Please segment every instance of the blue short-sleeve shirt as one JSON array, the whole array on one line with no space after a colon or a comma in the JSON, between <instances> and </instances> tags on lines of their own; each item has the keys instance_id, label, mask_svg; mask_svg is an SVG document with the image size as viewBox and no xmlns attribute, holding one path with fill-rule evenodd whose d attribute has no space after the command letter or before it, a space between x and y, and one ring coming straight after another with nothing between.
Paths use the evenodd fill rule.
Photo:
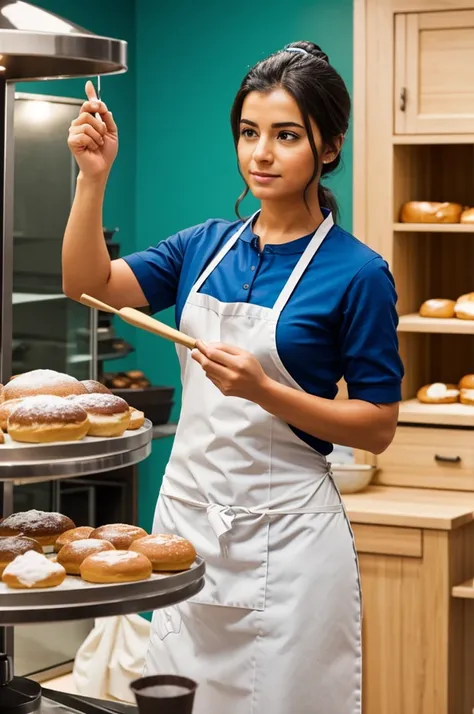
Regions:
<instances>
[{"instance_id":1,"label":"blue short-sleeve shirt","mask_svg":"<svg viewBox=\"0 0 474 714\"><path fill-rule=\"evenodd\" d=\"M344 376L348 386L349 398L382 404L400 401L403 367L398 353L396 295L393 279L386 262L374 251L335 224L330 230L283 309L276 330L277 347L281 361L294 380L308 393L332 400L337 392L337 382ZM202 271L219 250L242 225L241 221L230 222L218 218L184 230L146 250L129 255L124 258L136 276L153 313L174 306L178 326L188 294ZM271 308L274 304L297 262L311 239L311 235L283 244L268 245L260 252L257 238L250 224L199 290L223 302L247 302ZM298 436L319 452L327 456L333 445L293 428Z\"/></svg>"}]
</instances>

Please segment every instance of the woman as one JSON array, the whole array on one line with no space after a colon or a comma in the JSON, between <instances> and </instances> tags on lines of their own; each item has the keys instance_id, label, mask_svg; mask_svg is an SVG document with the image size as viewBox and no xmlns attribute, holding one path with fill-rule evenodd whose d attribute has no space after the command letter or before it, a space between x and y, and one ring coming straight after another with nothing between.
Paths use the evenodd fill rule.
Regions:
<instances>
[{"instance_id":1,"label":"woman","mask_svg":"<svg viewBox=\"0 0 474 714\"><path fill-rule=\"evenodd\" d=\"M155 612L146 672L176 672L198 680L195 714L355 714L361 712L361 617L357 560L350 529L326 459L334 442L380 454L390 443L396 428L402 369L397 350L395 292L392 278L382 257L334 224L335 202L319 178L337 168L350 114L350 99L343 81L320 48L309 42L296 42L257 64L245 77L232 107L231 122L242 176L248 189L261 203L260 211L247 220L212 220L182 231L149 249L110 263L102 234L101 212L106 180L117 151L117 129L112 116L87 84L88 99L70 130L69 145L80 167L75 199L63 244L64 292L76 299L84 291L115 306L150 306L153 313L175 304L179 328L200 340L194 351L178 348L183 384L182 412L158 503L153 531L177 532L190 540L207 563L205 590L185 603ZM350 399L333 401L342 375L347 381ZM99 110L103 124L92 115Z\"/></svg>"}]
</instances>

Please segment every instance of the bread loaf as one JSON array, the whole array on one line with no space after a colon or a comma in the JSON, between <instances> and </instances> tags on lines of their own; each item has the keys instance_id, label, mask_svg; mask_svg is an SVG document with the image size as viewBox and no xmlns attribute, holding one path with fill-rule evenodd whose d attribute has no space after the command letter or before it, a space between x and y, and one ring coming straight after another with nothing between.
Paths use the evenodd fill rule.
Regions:
<instances>
[{"instance_id":1,"label":"bread loaf","mask_svg":"<svg viewBox=\"0 0 474 714\"><path fill-rule=\"evenodd\" d=\"M462 204L443 202L445 203L426 201L412 201L404 204L401 210L400 221L408 223L459 223L463 208Z\"/></svg>"}]
</instances>

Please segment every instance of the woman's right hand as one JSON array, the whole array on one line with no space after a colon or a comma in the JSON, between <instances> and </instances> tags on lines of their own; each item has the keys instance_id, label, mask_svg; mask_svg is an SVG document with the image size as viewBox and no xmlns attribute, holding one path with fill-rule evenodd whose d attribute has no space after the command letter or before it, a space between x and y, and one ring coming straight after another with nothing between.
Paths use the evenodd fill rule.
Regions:
<instances>
[{"instance_id":1,"label":"woman's right hand","mask_svg":"<svg viewBox=\"0 0 474 714\"><path fill-rule=\"evenodd\" d=\"M94 86L90 80L86 84L86 94L88 98L81 107L79 115L71 124L69 131L68 145L78 164L80 171L84 177L95 178L107 177L118 152L118 131L111 112L109 112L105 104L97 99ZM100 114L102 121L95 117L96 112Z\"/></svg>"}]
</instances>

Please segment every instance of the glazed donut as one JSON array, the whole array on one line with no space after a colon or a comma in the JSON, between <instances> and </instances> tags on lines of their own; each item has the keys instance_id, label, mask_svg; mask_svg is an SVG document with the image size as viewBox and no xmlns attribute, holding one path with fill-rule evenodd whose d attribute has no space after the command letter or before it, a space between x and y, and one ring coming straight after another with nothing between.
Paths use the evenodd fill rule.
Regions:
<instances>
[{"instance_id":1,"label":"glazed donut","mask_svg":"<svg viewBox=\"0 0 474 714\"><path fill-rule=\"evenodd\" d=\"M21 536L14 536L12 537L8 537L0 538L0 575L2 574L6 566L15 559L18 555L22 555L28 551L33 550L39 553L43 553L42 547L37 541L27 537Z\"/></svg>"},{"instance_id":2,"label":"glazed donut","mask_svg":"<svg viewBox=\"0 0 474 714\"><path fill-rule=\"evenodd\" d=\"M129 550L143 554L150 560L154 571L161 571L165 572L186 570L189 569L196 559L196 552L192 544L187 540L176 535L170 534L152 534L136 540L131 544Z\"/></svg>"},{"instance_id":3,"label":"glazed donut","mask_svg":"<svg viewBox=\"0 0 474 714\"><path fill-rule=\"evenodd\" d=\"M67 399L48 395L24 398L21 404L10 414L7 424L8 431L12 439L19 442L38 443L45 443L82 440L86 435L90 426L87 413L80 405Z\"/></svg>"},{"instance_id":4,"label":"glazed donut","mask_svg":"<svg viewBox=\"0 0 474 714\"><path fill-rule=\"evenodd\" d=\"M443 404L454 403L458 401L459 395L459 391L456 385L440 383L435 383L423 386L417 393L417 398L421 403Z\"/></svg>"},{"instance_id":5,"label":"glazed donut","mask_svg":"<svg viewBox=\"0 0 474 714\"><path fill-rule=\"evenodd\" d=\"M458 385L459 390L460 389L474 389L474 374L468 374L464 376L463 376L460 381Z\"/></svg>"},{"instance_id":6,"label":"glazed donut","mask_svg":"<svg viewBox=\"0 0 474 714\"><path fill-rule=\"evenodd\" d=\"M103 384L95 380L81 380L81 384L86 388L87 393L102 393L111 394L110 389Z\"/></svg>"},{"instance_id":7,"label":"glazed donut","mask_svg":"<svg viewBox=\"0 0 474 714\"><path fill-rule=\"evenodd\" d=\"M463 388L460 392L460 402L463 404L473 406L474 404L474 389L467 389Z\"/></svg>"},{"instance_id":8,"label":"glazed donut","mask_svg":"<svg viewBox=\"0 0 474 714\"><path fill-rule=\"evenodd\" d=\"M54 545L59 535L70 529L75 528L74 522L66 516L57 512L46 512L33 509L25 512L18 512L10 515L0 522L0 536L10 536L23 535L33 539L44 546Z\"/></svg>"},{"instance_id":9,"label":"glazed donut","mask_svg":"<svg viewBox=\"0 0 474 714\"><path fill-rule=\"evenodd\" d=\"M23 399L14 399L0 403L0 428L5 431L8 431L8 419L11 413L22 403Z\"/></svg>"},{"instance_id":10,"label":"glazed donut","mask_svg":"<svg viewBox=\"0 0 474 714\"><path fill-rule=\"evenodd\" d=\"M422 304L419 310L419 316L433 318L453 318L455 315L454 309L456 304L454 300L439 298L429 299Z\"/></svg>"},{"instance_id":11,"label":"glazed donut","mask_svg":"<svg viewBox=\"0 0 474 714\"><path fill-rule=\"evenodd\" d=\"M130 407L130 413L129 411L130 419L128 430L135 430L141 428L144 424L145 420L145 416L143 412L132 407Z\"/></svg>"},{"instance_id":12,"label":"glazed donut","mask_svg":"<svg viewBox=\"0 0 474 714\"><path fill-rule=\"evenodd\" d=\"M65 570L60 564L33 550L30 550L25 553L16 557L13 561L8 564L3 572L2 577L3 582L10 588L44 588L55 587L59 585L64 581L66 574Z\"/></svg>"},{"instance_id":13,"label":"glazed donut","mask_svg":"<svg viewBox=\"0 0 474 714\"><path fill-rule=\"evenodd\" d=\"M55 543L55 551L58 552L64 546L72 542L89 538L90 535L94 529L93 527L89 527L77 527L67 530L59 535Z\"/></svg>"},{"instance_id":14,"label":"glazed donut","mask_svg":"<svg viewBox=\"0 0 474 714\"><path fill-rule=\"evenodd\" d=\"M53 370L44 370L38 369L19 375L4 386L4 399L6 400L39 395L53 395L63 397L73 394L79 394L86 393L86 388L75 378L69 375L57 372Z\"/></svg>"},{"instance_id":15,"label":"glazed donut","mask_svg":"<svg viewBox=\"0 0 474 714\"><path fill-rule=\"evenodd\" d=\"M117 550L127 550L133 541L148 535L145 530L137 526L118 523L120 524L110 524L99 527L92 532L89 537L101 539L109 541Z\"/></svg>"},{"instance_id":16,"label":"glazed donut","mask_svg":"<svg viewBox=\"0 0 474 714\"><path fill-rule=\"evenodd\" d=\"M126 550L115 550L90 555L84 560L80 566L80 573L82 578L86 581L94 583L116 583L143 580L149 578L152 572L152 566L150 561L142 554Z\"/></svg>"},{"instance_id":17,"label":"glazed donut","mask_svg":"<svg viewBox=\"0 0 474 714\"><path fill-rule=\"evenodd\" d=\"M90 393L69 398L72 402L86 411L89 419L89 425L88 436L105 437L121 436L128 427L130 419L129 411L129 407L126 401L116 395L110 394L106 394Z\"/></svg>"},{"instance_id":18,"label":"glazed donut","mask_svg":"<svg viewBox=\"0 0 474 714\"><path fill-rule=\"evenodd\" d=\"M474 301L464 300L466 301L457 302L455 306L455 316L460 319L469 320L474 320Z\"/></svg>"},{"instance_id":19,"label":"glazed donut","mask_svg":"<svg viewBox=\"0 0 474 714\"><path fill-rule=\"evenodd\" d=\"M83 562L90 554L108 551L115 550L114 546L107 541L96 539L87 538L82 540L77 540L64 545L58 553L57 558L57 562L63 566L68 575L80 575L80 567Z\"/></svg>"}]
</instances>

